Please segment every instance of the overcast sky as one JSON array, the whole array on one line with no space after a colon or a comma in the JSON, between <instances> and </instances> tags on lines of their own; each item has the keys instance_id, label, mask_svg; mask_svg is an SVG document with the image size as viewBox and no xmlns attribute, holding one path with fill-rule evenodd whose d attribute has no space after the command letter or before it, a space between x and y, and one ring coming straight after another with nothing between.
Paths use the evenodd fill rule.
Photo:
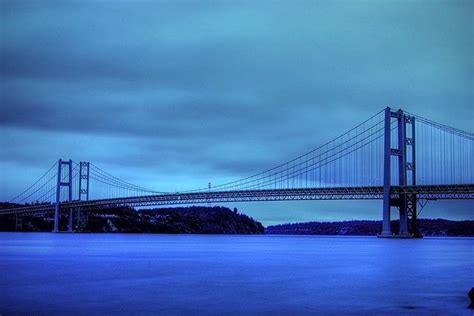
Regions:
<instances>
[{"instance_id":1,"label":"overcast sky","mask_svg":"<svg viewBox=\"0 0 474 316\"><path fill-rule=\"evenodd\" d=\"M474 1L122 1L3 1L1 5L1 28L0 200L7 200L37 178L58 158L89 161L127 181L164 191L177 191L240 178L273 166L318 146L389 105L468 131L473 131L474 121L473 71ZM231 205L267 224L310 220L381 219L381 202L312 202L235 203ZM422 213L423 217L474 218L474 206L472 202L431 202Z\"/></svg>"}]
</instances>

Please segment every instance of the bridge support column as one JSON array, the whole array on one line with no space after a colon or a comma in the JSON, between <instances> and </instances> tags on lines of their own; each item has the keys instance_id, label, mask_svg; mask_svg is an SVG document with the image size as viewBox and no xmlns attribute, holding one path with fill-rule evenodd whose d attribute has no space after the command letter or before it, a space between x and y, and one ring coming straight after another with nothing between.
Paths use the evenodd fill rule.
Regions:
<instances>
[{"instance_id":1,"label":"bridge support column","mask_svg":"<svg viewBox=\"0 0 474 316\"><path fill-rule=\"evenodd\" d=\"M406 171L411 173L411 185L417 185L416 176L416 144L415 117L413 116L405 116L405 122L411 124L411 137L406 137L406 145L411 147L411 161L406 163ZM422 236L419 232L417 224L417 198L416 194L406 194L405 199L407 213L407 217L409 222L409 235L415 238L421 238Z\"/></svg>"},{"instance_id":2,"label":"bridge support column","mask_svg":"<svg viewBox=\"0 0 474 316\"><path fill-rule=\"evenodd\" d=\"M58 164L57 178L56 197L55 208L54 221L54 225L53 232L58 232L59 230L60 209L60 203L61 183L61 179L62 163L62 159L59 159Z\"/></svg>"},{"instance_id":3,"label":"bridge support column","mask_svg":"<svg viewBox=\"0 0 474 316\"><path fill-rule=\"evenodd\" d=\"M404 236L408 236L408 220L407 215L406 204L404 200L404 198L401 198L399 209L400 218L399 225L399 235Z\"/></svg>"},{"instance_id":4,"label":"bridge support column","mask_svg":"<svg viewBox=\"0 0 474 316\"><path fill-rule=\"evenodd\" d=\"M417 199L416 194L407 194L406 198L407 206L407 215L409 223L409 233L412 237L417 238L421 238L422 236L419 231L418 229L417 222Z\"/></svg>"},{"instance_id":5,"label":"bridge support column","mask_svg":"<svg viewBox=\"0 0 474 316\"><path fill-rule=\"evenodd\" d=\"M78 210L78 217L77 221L78 231L82 231L86 228L88 220L88 214L85 210L84 213L79 207Z\"/></svg>"},{"instance_id":6,"label":"bridge support column","mask_svg":"<svg viewBox=\"0 0 474 316\"><path fill-rule=\"evenodd\" d=\"M76 210L77 210L77 224L78 230L80 230L81 224L81 210L79 206Z\"/></svg>"},{"instance_id":7,"label":"bridge support column","mask_svg":"<svg viewBox=\"0 0 474 316\"><path fill-rule=\"evenodd\" d=\"M406 160L407 156L406 145L406 123L405 116L402 110L398 110L397 124L398 128L397 139L398 137L398 182L400 186L406 186L407 184ZM406 199L404 195L399 196L399 235L404 236L404 237L408 236L407 214L406 205Z\"/></svg>"},{"instance_id":8,"label":"bridge support column","mask_svg":"<svg viewBox=\"0 0 474 316\"><path fill-rule=\"evenodd\" d=\"M17 231L21 231L22 229L22 216L17 214L15 214L15 230Z\"/></svg>"},{"instance_id":9,"label":"bridge support column","mask_svg":"<svg viewBox=\"0 0 474 316\"><path fill-rule=\"evenodd\" d=\"M388 106L385 110L384 137L384 173L383 206L383 224L382 231L380 236L392 236L391 225L391 212L390 195L391 173L390 174L391 166L391 110Z\"/></svg>"},{"instance_id":10,"label":"bridge support column","mask_svg":"<svg viewBox=\"0 0 474 316\"><path fill-rule=\"evenodd\" d=\"M71 208L69 209L68 224L68 232L73 232L73 209Z\"/></svg>"}]
</instances>

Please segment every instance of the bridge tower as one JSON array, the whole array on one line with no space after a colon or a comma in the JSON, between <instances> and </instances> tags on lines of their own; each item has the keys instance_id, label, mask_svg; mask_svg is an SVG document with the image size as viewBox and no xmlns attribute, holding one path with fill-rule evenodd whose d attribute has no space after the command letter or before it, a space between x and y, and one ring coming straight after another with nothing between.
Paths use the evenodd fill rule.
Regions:
<instances>
[{"instance_id":1,"label":"bridge tower","mask_svg":"<svg viewBox=\"0 0 474 316\"><path fill-rule=\"evenodd\" d=\"M64 161L61 159L59 159L58 164L57 180L56 193L55 214L54 221L54 227L53 232L59 232L60 209L61 191L61 187L68 187L68 201L72 201L72 160ZM72 210L69 210L69 216L68 231L72 231ZM68 169L66 173L63 177L63 165Z\"/></svg>"},{"instance_id":2,"label":"bridge tower","mask_svg":"<svg viewBox=\"0 0 474 316\"><path fill-rule=\"evenodd\" d=\"M392 237L391 224L391 207L396 206L399 208L400 222L398 237L419 237L416 221L416 204L417 202L415 194L403 194L393 198L391 194L392 178L391 169L392 156L395 156L398 164L398 186L416 185L415 151L415 117L411 116L405 115L401 109L394 111L388 106L385 110L384 133L384 156L383 211L383 223L382 232L378 237ZM396 119L396 125L397 145L394 149L391 143L392 137L392 119ZM407 129L407 124L411 125L411 129ZM410 227L407 225L410 218Z\"/></svg>"},{"instance_id":3,"label":"bridge tower","mask_svg":"<svg viewBox=\"0 0 474 316\"><path fill-rule=\"evenodd\" d=\"M79 167L79 184L78 199L83 201L82 197L84 194L86 202L88 199L89 201L89 180L90 166L89 162L80 162Z\"/></svg>"},{"instance_id":4,"label":"bridge tower","mask_svg":"<svg viewBox=\"0 0 474 316\"><path fill-rule=\"evenodd\" d=\"M89 162L80 162L79 164L79 168L78 199L80 200L84 200L88 201L89 199L89 182L90 166ZM82 223L83 218L81 216L81 210L79 206L77 209L77 223L78 227L80 227Z\"/></svg>"},{"instance_id":5,"label":"bridge tower","mask_svg":"<svg viewBox=\"0 0 474 316\"><path fill-rule=\"evenodd\" d=\"M416 146L415 141L416 137L415 124L415 116L404 115L405 143L405 163L406 185L416 185ZM404 207L405 205L408 221L408 231L410 236L418 238L422 237L419 232L417 224L417 199L416 194L412 193L410 194L406 194L399 199L404 199ZM406 127L410 124L410 128Z\"/></svg>"}]
</instances>

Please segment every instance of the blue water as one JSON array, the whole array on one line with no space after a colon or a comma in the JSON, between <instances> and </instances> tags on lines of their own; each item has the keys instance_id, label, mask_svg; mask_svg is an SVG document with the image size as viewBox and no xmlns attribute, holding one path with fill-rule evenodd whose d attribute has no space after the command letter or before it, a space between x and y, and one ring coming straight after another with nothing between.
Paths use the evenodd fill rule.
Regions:
<instances>
[{"instance_id":1,"label":"blue water","mask_svg":"<svg viewBox=\"0 0 474 316\"><path fill-rule=\"evenodd\" d=\"M367 237L264 236L80 234L24 233L0 233L0 312L1 316L20 313L63 314L157 314L171 315L190 314L196 315L271 314L290 315L313 314L383 314L472 315L472 310L465 309L468 304L467 292L474 284L473 238L427 238L420 240L392 240Z\"/></svg>"}]
</instances>

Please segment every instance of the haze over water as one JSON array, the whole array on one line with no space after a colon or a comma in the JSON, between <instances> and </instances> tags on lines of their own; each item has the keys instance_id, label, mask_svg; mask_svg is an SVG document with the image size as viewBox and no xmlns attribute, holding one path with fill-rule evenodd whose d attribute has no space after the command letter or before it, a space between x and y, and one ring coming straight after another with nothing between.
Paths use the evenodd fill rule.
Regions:
<instances>
[{"instance_id":1,"label":"haze over water","mask_svg":"<svg viewBox=\"0 0 474 316\"><path fill-rule=\"evenodd\" d=\"M22 313L65 314L113 314L120 313L177 315L182 314L312 314L316 313L359 314L402 314L414 312L424 314L469 315L467 293L474 283L473 238L425 238L421 240L391 240L366 237L276 236L183 235L71 234L29 233L0 233L0 314L7 315Z\"/></svg>"}]
</instances>

